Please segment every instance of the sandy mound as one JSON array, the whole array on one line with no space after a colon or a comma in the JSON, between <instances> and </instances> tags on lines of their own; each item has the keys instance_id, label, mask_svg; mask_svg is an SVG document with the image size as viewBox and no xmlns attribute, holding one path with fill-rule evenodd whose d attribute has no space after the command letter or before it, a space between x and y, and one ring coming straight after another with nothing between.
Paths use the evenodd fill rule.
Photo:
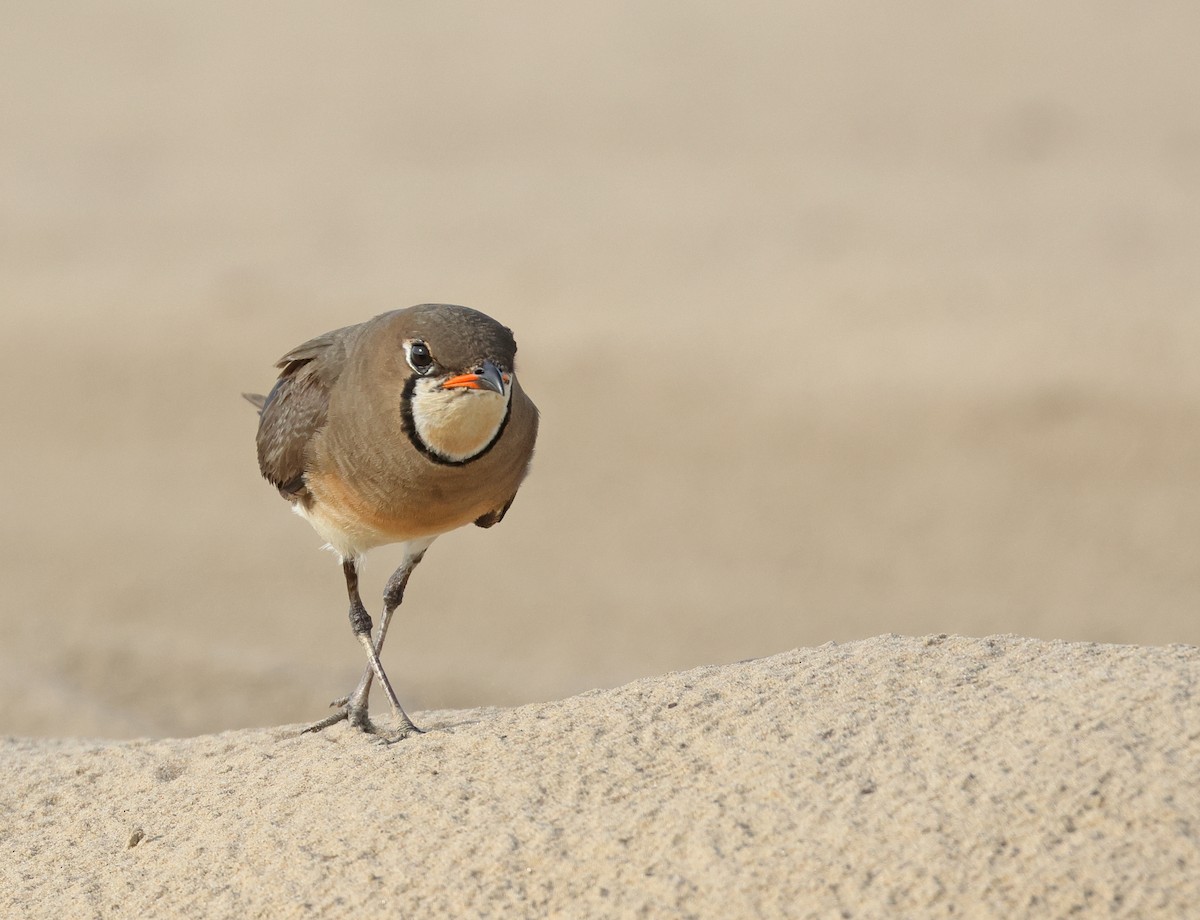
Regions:
<instances>
[{"instance_id":1,"label":"sandy mound","mask_svg":"<svg viewBox=\"0 0 1200 920\"><path fill-rule=\"evenodd\" d=\"M1193 693L1200 675L1200 651L1194 648L1062 644L1007 637L988 639L883 637L678 673L522 709L424 713L427 735L388 747L343 730L298 738L294 727L234 732L191 739L125 742L10 740L3 745L5 874L0 910L5 916L339 916L347 914L433 916L881 916L886 915L1063 916L1071 912L1177 916L1200 902L1200 714Z\"/></svg>"}]
</instances>

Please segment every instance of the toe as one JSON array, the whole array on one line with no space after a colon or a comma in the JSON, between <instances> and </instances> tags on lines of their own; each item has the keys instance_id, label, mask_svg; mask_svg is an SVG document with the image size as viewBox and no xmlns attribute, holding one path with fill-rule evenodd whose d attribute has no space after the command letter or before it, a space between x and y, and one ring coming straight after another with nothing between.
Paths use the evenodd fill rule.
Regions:
<instances>
[{"instance_id":1,"label":"toe","mask_svg":"<svg viewBox=\"0 0 1200 920\"><path fill-rule=\"evenodd\" d=\"M300 734L311 733L315 733L340 722L348 718L348 710L343 708L338 711L315 723L301 730Z\"/></svg>"}]
</instances>

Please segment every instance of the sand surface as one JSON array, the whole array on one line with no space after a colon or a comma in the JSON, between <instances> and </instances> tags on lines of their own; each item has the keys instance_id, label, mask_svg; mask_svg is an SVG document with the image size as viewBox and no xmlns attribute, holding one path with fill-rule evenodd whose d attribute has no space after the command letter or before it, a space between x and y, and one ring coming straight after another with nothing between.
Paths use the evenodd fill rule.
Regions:
<instances>
[{"instance_id":1,"label":"sand surface","mask_svg":"<svg viewBox=\"0 0 1200 920\"><path fill-rule=\"evenodd\" d=\"M886 637L669 674L548 704L421 714L429 733L385 747L343 728L298 738L294 727L239 731L182 740L4 742L0 832L5 842L0 911L6 917L112 916L879 917L1184 917L1200 900L1200 652L1190 646L1160 648L941 637Z\"/></svg>"}]
</instances>

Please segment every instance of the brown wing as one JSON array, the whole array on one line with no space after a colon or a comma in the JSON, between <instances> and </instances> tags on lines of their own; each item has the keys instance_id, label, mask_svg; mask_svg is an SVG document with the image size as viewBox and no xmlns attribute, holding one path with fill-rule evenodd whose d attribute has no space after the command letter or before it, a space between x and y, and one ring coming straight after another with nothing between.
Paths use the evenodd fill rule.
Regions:
<instances>
[{"instance_id":1,"label":"brown wing","mask_svg":"<svg viewBox=\"0 0 1200 920\"><path fill-rule=\"evenodd\" d=\"M502 521L507 512L515 499L515 494L498 510L489 511L474 521L477 527L484 528L489 528Z\"/></svg>"},{"instance_id":2,"label":"brown wing","mask_svg":"<svg viewBox=\"0 0 1200 920\"><path fill-rule=\"evenodd\" d=\"M257 438L258 461L263 477L278 488L282 496L293 501L308 498L305 477L308 445L311 439L325 424L331 388L336 382L344 366L348 343L357 327L346 327L315 338L286 354L276 365L282 369L277 382L262 403Z\"/></svg>"}]
</instances>

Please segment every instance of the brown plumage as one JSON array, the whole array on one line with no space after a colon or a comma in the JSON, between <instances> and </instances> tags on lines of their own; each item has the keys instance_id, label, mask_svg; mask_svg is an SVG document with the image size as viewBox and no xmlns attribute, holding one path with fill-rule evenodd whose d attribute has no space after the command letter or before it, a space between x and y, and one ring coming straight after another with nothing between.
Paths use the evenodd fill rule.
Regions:
<instances>
[{"instance_id":1,"label":"brown plumage","mask_svg":"<svg viewBox=\"0 0 1200 920\"><path fill-rule=\"evenodd\" d=\"M473 522L487 528L502 520L528 470L537 434L538 412L516 379L516 345L510 330L480 312L456 305L422 304L323 334L288 352L278 363L280 377L267 397L246 395L261 411L257 442L260 471L341 557L349 595L351 627L367 652L369 667L353 694L335 703L339 711L308 729L317 730L345 719L363 730L377 732L366 713L372 679L378 677L400 722L395 737L416 731L394 694L378 658L392 613L401 601L409 575L436 536ZM404 560L388 582L379 634L372 643L370 619L357 592L357 568L362 555L375 546L404 543Z\"/></svg>"}]
</instances>

